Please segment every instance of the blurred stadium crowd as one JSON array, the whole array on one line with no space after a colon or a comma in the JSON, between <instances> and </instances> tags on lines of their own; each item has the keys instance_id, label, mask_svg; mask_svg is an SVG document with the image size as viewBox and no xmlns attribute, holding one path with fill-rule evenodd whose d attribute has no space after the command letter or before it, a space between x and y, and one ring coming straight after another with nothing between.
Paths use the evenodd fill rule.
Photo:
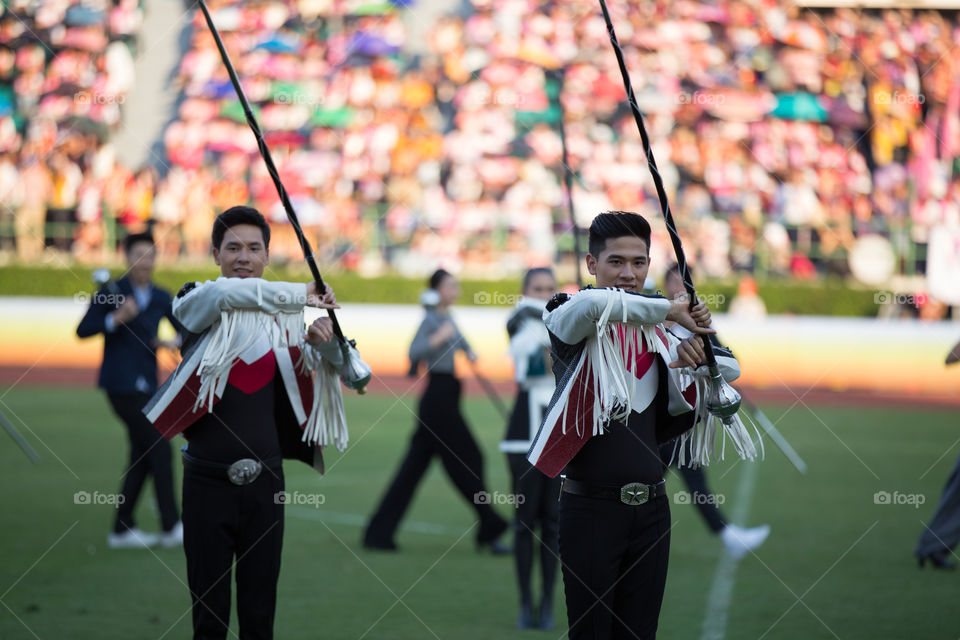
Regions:
<instances>
[{"instance_id":1,"label":"blurred stadium crowd","mask_svg":"<svg viewBox=\"0 0 960 640\"><path fill-rule=\"evenodd\" d=\"M582 225L602 209L645 212L655 224L654 263L665 267L669 253L656 198L598 6L594 1L477 0L428 26L426 42L411 42L408 25L417 18L417 5L370 0L209 1L297 210L324 264L373 274L389 270L418 276L441 264L464 275L515 275L528 266L553 262L573 247L563 196L559 125L562 105L575 186L574 201ZM960 25L955 12L808 10L773 0L612 2L611 9L684 242L700 273L719 277L734 271L805 278L848 273L848 254L858 236L878 233L892 241L901 274L923 274L930 229L960 222ZM27 261L63 251L82 261L100 261L114 252L125 231L153 226L163 261L203 259L214 212L246 202L262 210L275 225L274 259L295 258L299 252L202 16L195 11L190 47L179 64L177 112L163 135L168 158L154 168L126 167L116 160L110 132L136 121L136 113L124 113L123 98L134 89L133 64L143 12L136 0L10 0L0 18L0 248Z\"/></svg>"}]
</instances>

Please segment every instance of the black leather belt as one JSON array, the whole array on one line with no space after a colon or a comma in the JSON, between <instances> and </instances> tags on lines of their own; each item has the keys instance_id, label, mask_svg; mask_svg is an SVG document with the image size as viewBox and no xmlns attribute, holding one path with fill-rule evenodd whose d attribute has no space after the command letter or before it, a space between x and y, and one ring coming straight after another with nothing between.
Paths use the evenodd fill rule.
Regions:
<instances>
[{"instance_id":1,"label":"black leather belt","mask_svg":"<svg viewBox=\"0 0 960 640\"><path fill-rule=\"evenodd\" d=\"M230 464L210 461L197 458L188 453L185 448L181 452L185 469L197 474L220 479L226 478L235 485L241 486L250 484L257 479L265 467L275 470L281 469L283 457L279 456L262 461L247 458L236 461Z\"/></svg>"},{"instance_id":2,"label":"black leather belt","mask_svg":"<svg viewBox=\"0 0 960 640\"><path fill-rule=\"evenodd\" d=\"M562 491L576 495L595 498L615 500L631 506L636 506L644 504L650 499L666 495L665 480L652 485L637 482L625 484L621 486L586 483L568 478L563 478Z\"/></svg>"}]
</instances>

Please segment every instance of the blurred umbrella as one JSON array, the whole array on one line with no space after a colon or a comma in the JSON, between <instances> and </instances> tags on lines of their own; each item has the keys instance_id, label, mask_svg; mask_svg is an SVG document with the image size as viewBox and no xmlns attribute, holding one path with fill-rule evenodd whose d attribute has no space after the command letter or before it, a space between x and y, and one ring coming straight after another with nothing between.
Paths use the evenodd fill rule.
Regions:
<instances>
[{"instance_id":1,"label":"blurred umbrella","mask_svg":"<svg viewBox=\"0 0 960 640\"><path fill-rule=\"evenodd\" d=\"M274 36L260 43L253 48L263 50L273 53L281 53L294 54L300 51L302 45L297 39L289 36L279 34L275 34Z\"/></svg>"},{"instance_id":2,"label":"blurred umbrella","mask_svg":"<svg viewBox=\"0 0 960 640\"><path fill-rule=\"evenodd\" d=\"M373 34L360 31L355 33L351 41L350 50L354 53L371 57L376 56L393 55L399 51L399 47L388 42L383 37Z\"/></svg>"},{"instance_id":3,"label":"blurred umbrella","mask_svg":"<svg viewBox=\"0 0 960 640\"><path fill-rule=\"evenodd\" d=\"M200 90L203 97L219 99L229 98L235 95L233 87L229 80L222 80L218 81L207 81Z\"/></svg>"},{"instance_id":4,"label":"blurred umbrella","mask_svg":"<svg viewBox=\"0 0 960 640\"><path fill-rule=\"evenodd\" d=\"M801 120L819 122L824 122L827 118L827 111L820 102L818 96L804 92L784 94L776 94L776 105L770 113L771 116L784 119Z\"/></svg>"},{"instance_id":5,"label":"blurred umbrella","mask_svg":"<svg viewBox=\"0 0 960 640\"><path fill-rule=\"evenodd\" d=\"M396 5L390 2L372 2L362 4L349 11L348 15L383 15L396 10L398 5Z\"/></svg>"},{"instance_id":6,"label":"blurred umbrella","mask_svg":"<svg viewBox=\"0 0 960 640\"><path fill-rule=\"evenodd\" d=\"M521 111L519 110L515 112L515 122L518 127L528 128L542 123L552 125L559 123L561 114L559 106L554 104L542 111Z\"/></svg>"},{"instance_id":7,"label":"blurred umbrella","mask_svg":"<svg viewBox=\"0 0 960 640\"><path fill-rule=\"evenodd\" d=\"M74 5L67 9L65 16L65 23L69 26L91 26L100 25L105 22L105 15L101 12L91 8L79 4Z\"/></svg>"},{"instance_id":8,"label":"blurred umbrella","mask_svg":"<svg viewBox=\"0 0 960 640\"><path fill-rule=\"evenodd\" d=\"M269 95L269 99L278 102L289 104L306 101L309 95L309 91L304 84L295 82L274 81L271 84Z\"/></svg>"},{"instance_id":9,"label":"blurred umbrella","mask_svg":"<svg viewBox=\"0 0 960 640\"><path fill-rule=\"evenodd\" d=\"M7 86L0 86L0 117L12 115L14 111L14 98L12 89Z\"/></svg>"},{"instance_id":10,"label":"blurred umbrella","mask_svg":"<svg viewBox=\"0 0 960 640\"><path fill-rule=\"evenodd\" d=\"M99 142L104 142L109 136L109 131L107 126L88 117L74 115L66 118L61 124L61 128L79 132L85 135L95 135Z\"/></svg>"},{"instance_id":11,"label":"blurred umbrella","mask_svg":"<svg viewBox=\"0 0 960 640\"><path fill-rule=\"evenodd\" d=\"M237 101L229 101L224 103L220 110L220 116L238 122L245 123L246 120L242 105ZM260 110L256 105L252 105L252 109L259 121L261 115Z\"/></svg>"},{"instance_id":12,"label":"blurred umbrella","mask_svg":"<svg viewBox=\"0 0 960 640\"><path fill-rule=\"evenodd\" d=\"M824 97L820 99L827 105L829 122L835 126L853 129L862 129L867 126L868 120L866 113L853 109L844 97L828 98L830 97Z\"/></svg>"},{"instance_id":13,"label":"blurred umbrella","mask_svg":"<svg viewBox=\"0 0 960 640\"><path fill-rule=\"evenodd\" d=\"M693 102L703 105L707 112L720 119L741 122L752 122L762 120L764 116L775 108L777 103L773 94L769 92L750 93L728 89L722 89L717 91L699 91L695 93Z\"/></svg>"},{"instance_id":14,"label":"blurred umbrella","mask_svg":"<svg viewBox=\"0 0 960 640\"><path fill-rule=\"evenodd\" d=\"M284 145L297 147L301 147L305 145L307 139L305 135L297 131L271 131L264 134L264 139L268 146L273 147Z\"/></svg>"},{"instance_id":15,"label":"blurred umbrella","mask_svg":"<svg viewBox=\"0 0 960 640\"><path fill-rule=\"evenodd\" d=\"M310 124L314 126L340 128L347 126L351 121L354 113L350 107L341 107L340 108L331 110L317 109L314 113L310 120Z\"/></svg>"}]
</instances>

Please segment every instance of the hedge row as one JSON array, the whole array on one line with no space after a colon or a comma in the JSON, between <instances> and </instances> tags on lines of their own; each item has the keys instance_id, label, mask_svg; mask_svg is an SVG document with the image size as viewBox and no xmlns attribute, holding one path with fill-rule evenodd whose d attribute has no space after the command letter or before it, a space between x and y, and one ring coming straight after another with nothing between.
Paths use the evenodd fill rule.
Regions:
<instances>
[{"instance_id":1,"label":"hedge row","mask_svg":"<svg viewBox=\"0 0 960 640\"><path fill-rule=\"evenodd\" d=\"M839 280L827 280L815 284L780 281L758 282L759 293L770 314L827 315L865 317L876 317L879 308L875 291L851 288ZM79 266L56 268L40 266L9 265L0 267L0 296L74 296L90 292L94 287L91 267ZM339 302L388 303L415 303L424 287L424 280L392 275L368 278L345 272L330 275ZM514 302L520 286L519 279L498 280L462 280L461 304L511 306ZM184 282L217 278L218 270L212 267L192 269L157 269L154 281L175 293ZM710 282L700 285L698 292L707 297L712 309L722 312L726 310L736 293L736 283ZM265 275L272 280L308 281L310 275L304 266L271 266Z\"/></svg>"}]
</instances>

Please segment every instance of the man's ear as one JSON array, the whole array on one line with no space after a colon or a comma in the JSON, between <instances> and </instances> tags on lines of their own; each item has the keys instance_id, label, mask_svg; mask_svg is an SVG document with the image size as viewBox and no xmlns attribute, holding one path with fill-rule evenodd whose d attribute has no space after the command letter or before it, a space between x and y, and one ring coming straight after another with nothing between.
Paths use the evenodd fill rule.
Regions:
<instances>
[{"instance_id":1,"label":"man's ear","mask_svg":"<svg viewBox=\"0 0 960 640\"><path fill-rule=\"evenodd\" d=\"M588 253L585 258L587 269L590 274L595 276L597 272L597 260L592 254Z\"/></svg>"},{"instance_id":2,"label":"man's ear","mask_svg":"<svg viewBox=\"0 0 960 640\"><path fill-rule=\"evenodd\" d=\"M220 257L220 253L218 249L214 246L212 249L212 254L216 265L219 266L221 265Z\"/></svg>"}]
</instances>

